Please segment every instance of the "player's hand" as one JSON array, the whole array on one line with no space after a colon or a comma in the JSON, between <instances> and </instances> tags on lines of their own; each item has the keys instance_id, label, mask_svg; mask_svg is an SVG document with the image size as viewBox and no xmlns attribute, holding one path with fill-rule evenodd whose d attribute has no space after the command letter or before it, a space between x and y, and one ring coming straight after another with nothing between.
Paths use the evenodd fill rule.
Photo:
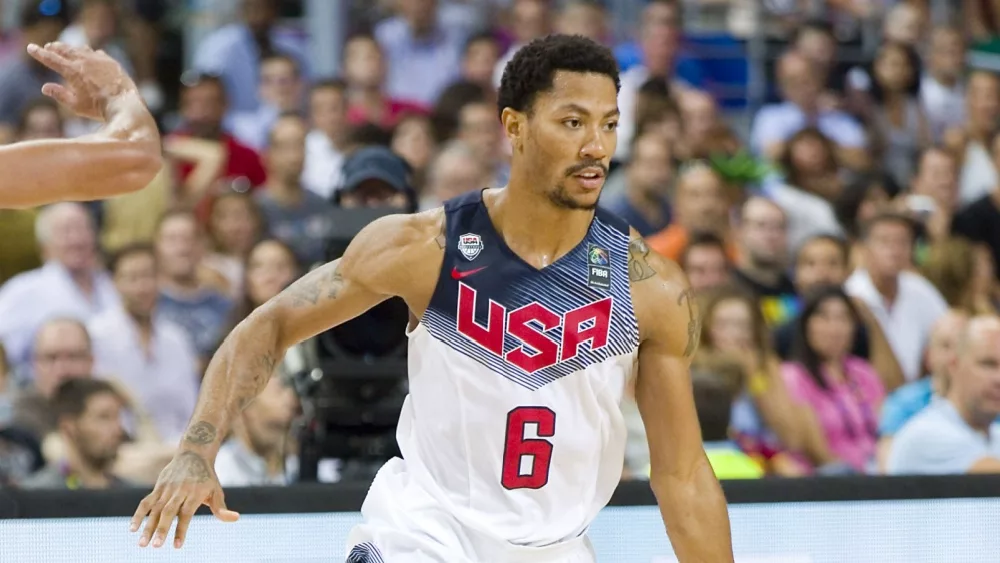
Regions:
<instances>
[{"instance_id":1,"label":"player's hand","mask_svg":"<svg viewBox=\"0 0 1000 563\"><path fill-rule=\"evenodd\" d=\"M174 539L174 548L180 548L183 544L189 524L198 508L203 504L209 506L215 517L224 522L234 522L238 520L239 514L226 508L223 491L212 466L203 456L192 451L182 451L163 469L152 492L140 503L131 521L131 532L138 531L144 518L148 517L139 542L140 547L145 547L151 543L153 547L161 547L165 542L175 518L177 523Z\"/></svg>"},{"instance_id":2,"label":"player's hand","mask_svg":"<svg viewBox=\"0 0 1000 563\"><path fill-rule=\"evenodd\" d=\"M56 100L80 116L99 121L105 121L106 107L111 101L128 92L138 92L137 87L118 62L102 51L95 51L88 47L76 47L57 42L39 46L34 44L28 45L28 53L38 61L62 76L65 84L47 83L42 87L42 93Z\"/></svg>"}]
</instances>

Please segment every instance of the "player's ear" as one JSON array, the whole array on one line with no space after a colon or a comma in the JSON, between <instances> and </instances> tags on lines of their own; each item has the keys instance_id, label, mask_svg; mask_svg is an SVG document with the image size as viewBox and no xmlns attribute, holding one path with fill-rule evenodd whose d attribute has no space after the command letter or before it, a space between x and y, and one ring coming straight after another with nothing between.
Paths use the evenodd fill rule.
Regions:
<instances>
[{"instance_id":1,"label":"player's ear","mask_svg":"<svg viewBox=\"0 0 1000 563\"><path fill-rule=\"evenodd\" d=\"M501 120L505 134L512 146L516 150L520 150L522 145L522 138L526 124L526 115L523 113L508 107L502 110L501 116Z\"/></svg>"}]
</instances>

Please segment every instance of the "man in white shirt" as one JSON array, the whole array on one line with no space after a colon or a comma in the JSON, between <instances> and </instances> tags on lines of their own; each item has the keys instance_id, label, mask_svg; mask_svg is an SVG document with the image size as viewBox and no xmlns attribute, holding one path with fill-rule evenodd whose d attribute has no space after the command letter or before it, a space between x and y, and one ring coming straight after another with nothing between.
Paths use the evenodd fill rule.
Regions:
<instances>
[{"instance_id":1,"label":"man in white shirt","mask_svg":"<svg viewBox=\"0 0 1000 563\"><path fill-rule=\"evenodd\" d=\"M958 28L940 26L933 29L927 61L927 69L921 80L920 89L920 100L926 113L931 130L933 141L938 142L943 141L944 133L949 129L962 126L965 118L965 92L963 74L965 68L964 57L966 49L964 36Z\"/></svg>"},{"instance_id":2,"label":"man in white shirt","mask_svg":"<svg viewBox=\"0 0 1000 563\"><path fill-rule=\"evenodd\" d=\"M100 267L97 260L96 235L92 218L84 206L76 203L60 203L44 208L38 215L35 226L36 236L46 264L42 267L16 276L0 287L0 339L7 352L9 362L14 369L27 370L31 360L30 351L32 340L38 329L46 320L56 317L76 318L85 321L96 315L119 305L118 295L109 277Z\"/></svg>"},{"instance_id":3,"label":"man in white shirt","mask_svg":"<svg viewBox=\"0 0 1000 563\"><path fill-rule=\"evenodd\" d=\"M109 260L115 284L122 298L122 306L106 311L88 325L93 341L96 374L119 380L150 416L162 440L172 443L180 438L194 409L200 380L198 357L191 339L180 327L156 314L156 305L158 296L156 256L150 245L132 245L122 249Z\"/></svg>"},{"instance_id":4,"label":"man in white shirt","mask_svg":"<svg viewBox=\"0 0 1000 563\"><path fill-rule=\"evenodd\" d=\"M301 181L304 187L325 199L330 199L334 191L339 188L342 181L342 167L350 129L347 119L347 83L339 79L331 79L316 83L311 88L309 96L309 115L312 128L306 138L306 153Z\"/></svg>"},{"instance_id":5,"label":"man in white shirt","mask_svg":"<svg viewBox=\"0 0 1000 563\"><path fill-rule=\"evenodd\" d=\"M969 321L959 341L957 352L951 360L949 385L944 397L935 397L930 405L904 425L895 437L887 465L887 472L891 474L939 474L1000 473L1000 426L995 422L1000 414L1000 318L994 316L976 317Z\"/></svg>"},{"instance_id":6,"label":"man in white shirt","mask_svg":"<svg viewBox=\"0 0 1000 563\"><path fill-rule=\"evenodd\" d=\"M869 221L862 234L864 245L864 268L856 270L845 283L847 293L863 301L878 321L886 336L907 381L912 381L921 375L923 351L936 321L947 312L947 304L934 286L919 274L906 270L912 263L914 227L908 216L893 213L881 213Z\"/></svg>"},{"instance_id":7,"label":"man in white shirt","mask_svg":"<svg viewBox=\"0 0 1000 563\"><path fill-rule=\"evenodd\" d=\"M304 85L298 63L294 58L283 54L274 54L263 58L260 64L258 95L261 104L253 111L237 112L231 115L227 124L230 131L236 138L248 146L259 152L267 148L269 132L281 114L292 112L299 113L303 108Z\"/></svg>"}]
</instances>

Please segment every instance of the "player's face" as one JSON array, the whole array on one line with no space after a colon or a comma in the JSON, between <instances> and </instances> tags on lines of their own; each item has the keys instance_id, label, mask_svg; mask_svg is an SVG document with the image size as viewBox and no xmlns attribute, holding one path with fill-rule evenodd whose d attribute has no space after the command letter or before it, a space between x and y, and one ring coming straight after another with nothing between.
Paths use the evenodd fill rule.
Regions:
<instances>
[{"instance_id":1,"label":"player's face","mask_svg":"<svg viewBox=\"0 0 1000 563\"><path fill-rule=\"evenodd\" d=\"M552 90L537 95L531 113L524 122L526 130L511 140L552 203L566 209L595 209L605 181L611 159L617 146L617 129L619 118L616 88L611 78L601 74L558 71L554 76ZM511 136L511 127L507 126L508 136Z\"/></svg>"}]
</instances>

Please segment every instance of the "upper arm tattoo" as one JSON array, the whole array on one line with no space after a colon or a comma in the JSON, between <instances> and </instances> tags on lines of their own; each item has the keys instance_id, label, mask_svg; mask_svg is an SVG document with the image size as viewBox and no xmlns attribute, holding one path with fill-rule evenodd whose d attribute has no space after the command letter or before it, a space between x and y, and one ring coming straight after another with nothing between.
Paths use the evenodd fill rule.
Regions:
<instances>
[{"instance_id":1,"label":"upper arm tattoo","mask_svg":"<svg viewBox=\"0 0 1000 563\"><path fill-rule=\"evenodd\" d=\"M701 323L695 310L695 297L692 289L687 287L679 296L677 302L679 306L686 305L689 317L687 329L688 335L688 340L684 352L684 357L691 357L697 349L699 343L701 330Z\"/></svg>"},{"instance_id":2,"label":"upper arm tattoo","mask_svg":"<svg viewBox=\"0 0 1000 563\"><path fill-rule=\"evenodd\" d=\"M339 262L336 261L315 271L311 272L288 287L287 292L292 307L303 307L317 304L322 299L336 299L345 283L339 271Z\"/></svg>"},{"instance_id":3,"label":"upper arm tattoo","mask_svg":"<svg viewBox=\"0 0 1000 563\"><path fill-rule=\"evenodd\" d=\"M648 262L647 257L650 252L649 247L641 237L632 239L629 244L629 253L628 262L629 278L631 282L638 282L653 277L656 273Z\"/></svg>"}]
</instances>

